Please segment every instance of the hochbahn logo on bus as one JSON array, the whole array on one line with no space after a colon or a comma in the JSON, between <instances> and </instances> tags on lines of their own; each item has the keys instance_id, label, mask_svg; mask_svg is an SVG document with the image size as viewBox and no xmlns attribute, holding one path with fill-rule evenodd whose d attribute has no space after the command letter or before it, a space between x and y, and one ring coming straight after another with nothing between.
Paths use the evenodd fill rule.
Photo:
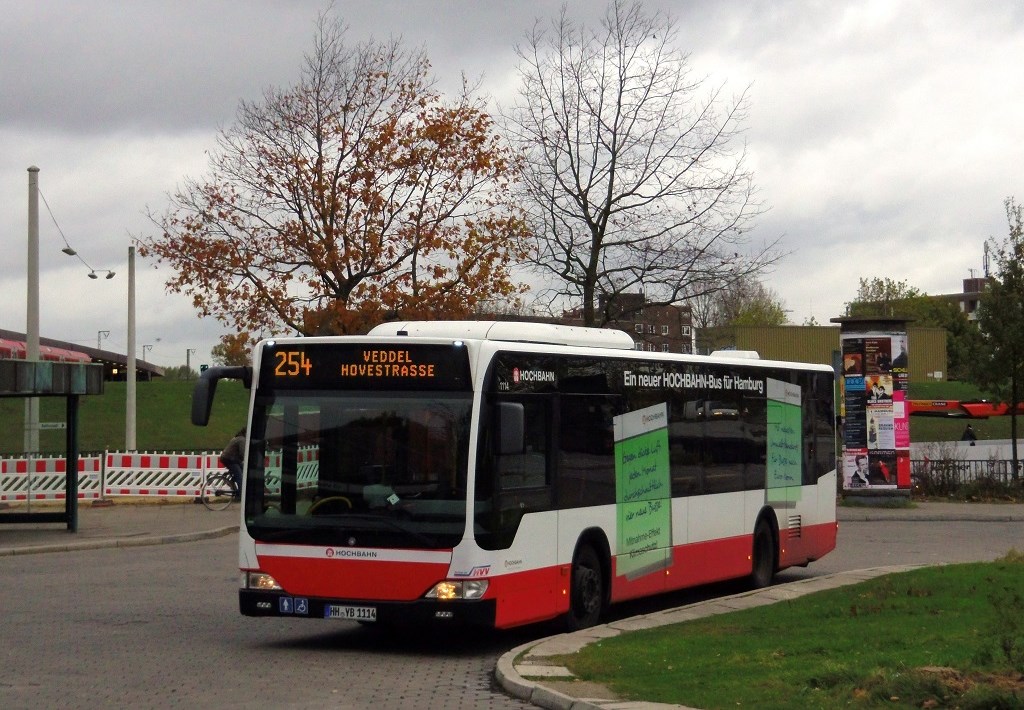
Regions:
<instances>
[{"instance_id":1,"label":"hochbahn logo on bus","mask_svg":"<svg viewBox=\"0 0 1024 710\"><path fill-rule=\"evenodd\" d=\"M547 382L556 382L556 375L554 371L536 370L521 370L517 367L512 370L513 381L517 384L522 383Z\"/></svg>"}]
</instances>

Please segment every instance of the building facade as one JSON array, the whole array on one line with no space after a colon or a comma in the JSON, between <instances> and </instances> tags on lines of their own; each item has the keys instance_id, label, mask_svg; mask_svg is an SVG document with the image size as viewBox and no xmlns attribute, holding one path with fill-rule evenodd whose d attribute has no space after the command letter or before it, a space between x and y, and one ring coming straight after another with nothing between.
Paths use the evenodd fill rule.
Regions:
<instances>
[{"instance_id":1,"label":"building facade","mask_svg":"<svg viewBox=\"0 0 1024 710\"><path fill-rule=\"evenodd\" d=\"M611 299L605 296L600 297L599 311L609 319L603 327L620 330L632 336L635 350L653 352L694 353L694 333L691 307L676 305L653 305L648 303L644 294L620 294ZM583 325L581 310L565 312L557 322L568 325Z\"/></svg>"}]
</instances>

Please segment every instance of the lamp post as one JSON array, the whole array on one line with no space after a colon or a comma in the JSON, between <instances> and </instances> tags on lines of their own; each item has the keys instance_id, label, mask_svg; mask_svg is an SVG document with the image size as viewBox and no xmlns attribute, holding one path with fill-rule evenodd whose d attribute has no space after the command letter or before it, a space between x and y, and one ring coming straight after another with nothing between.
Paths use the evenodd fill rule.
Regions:
<instances>
[{"instance_id":1,"label":"lamp post","mask_svg":"<svg viewBox=\"0 0 1024 710\"><path fill-rule=\"evenodd\" d=\"M34 165L28 168L29 175L28 184L29 193L28 200L27 306L26 345L26 361L39 361L39 238L38 199L38 174L40 169ZM26 452L34 452L39 450L39 398L27 398L25 406L24 448Z\"/></svg>"},{"instance_id":2,"label":"lamp post","mask_svg":"<svg viewBox=\"0 0 1024 710\"><path fill-rule=\"evenodd\" d=\"M127 369L126 376L127 380L126 399L126 450L132 452L136 450L136 357L135 294L135 246L130 246L128 252L128 303L127 326L128 333L127 354Z\"/></svg>"},{"instance_id":3,"label":"lamp post","mask_svg":"<svg viewBox=\"0 0 1024 710\"><path fill-rule=\"evenodd\" d=\"M109 337L111 331L107 330L99 330L97 333L97 350L101 350L101 343L102 339Z\"/></svg>"},{"instance_id":4,"label":"lamp post","mask_svg":"<svg viewBox=\"0 0 1024 710\"><path fill-rule=\"evenodd\" d=\"M154 345L152 344L144 344L142 347L143 357L143 361L146 361L147 353L148 351L153 349Z\"/></svg>"},{"instance_id":5,"label":"lamp post","mask_svg":"<svg viewBox=\"0 0 1024 710\"><path fill-rule=\"evenodd\" d=\"M99 279L98 273L106 273L106 276L104 278L108 280L114 278L115 272L111 270L103 269L97 270L91 270L88 275L90 279Z\"/></svg>"}]
</instances>

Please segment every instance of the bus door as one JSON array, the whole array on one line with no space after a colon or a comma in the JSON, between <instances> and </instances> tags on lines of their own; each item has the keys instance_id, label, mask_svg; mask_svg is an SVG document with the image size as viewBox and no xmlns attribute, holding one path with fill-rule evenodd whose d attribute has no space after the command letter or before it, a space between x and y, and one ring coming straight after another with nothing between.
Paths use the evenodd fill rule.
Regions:
<instances>
[{"instance_id":1,"label":"bus door","mask_svg":"<svg viewBox=\"0 0 1024 710\"><path fill-rule=\"evenodd\" d=\"M501 590L498 615L525 619L550 617L556 613L557 595L557 552L556 548L557 516L554 510L551 457L551 397L547 395L492 397L488 410L489 422L482 459L477 468L475 534L478 545L483 549L495 551L496 565L491 572L500 575Z\"/></svg>"}]
</instances>

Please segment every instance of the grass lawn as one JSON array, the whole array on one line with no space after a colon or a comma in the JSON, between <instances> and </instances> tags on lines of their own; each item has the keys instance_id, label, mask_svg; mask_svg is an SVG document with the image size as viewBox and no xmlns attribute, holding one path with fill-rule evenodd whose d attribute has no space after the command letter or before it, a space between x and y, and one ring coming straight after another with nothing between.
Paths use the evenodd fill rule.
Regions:
<instances>
[{"instance_id":1,"label":"grass lawn","mask_svg":"<svg viewBox=\"0 0 1024 710\"><path fill-rule=\"evenodd\" d=\"M191 397L195 382L156 380L136 383L136 437L138 451L170 451L219 450L246 421L249 392L237 381L219 382L209 426L196 428L190 421ZM79 449L82 453L124 450L126 425L126 382L105 382L103 395L85 396L79 398ZM0 399L0 453L22 452L25 400L20 398ZM41 398L40 403L40 422L62 422L66 420L64 398ZM45 430L40 432L40 450L45 453L63 453L65 449L65 430Z\"/></svg>"},{"instance_id":2,"label":"grass lawn","mask_svg":"<svg viewBox=\"0 0 1024 710\"><path fill-rule=\"evenodd\" d=\"M915 416L910 418L910 429L911 441L930 442L959 440L967 423L971 423L980 439L1009 439L1011 430L1011 417L995 417L987 419L970 419ZM987 398L986 394L973 385L962 382L911 382L909 395L911 399L923 399L967 401ZM1024 429L1024 420L1018 418L1018 426Z\"/></svg>"},{"instance_id":3,"label":"grass lawn","mask_svg":"<svg viewBox=\"0 0 1024 710\"><path fill-rule=\"evenodd\" d=\"M1023 708L1024 699L1024 555L1012 553L998 562L953 565L915 570L759 608L619 636L589 645L578 653L557 659L581 679L602 684L623 698L686 705L707 709L747 707L762 710L798 708Z\"/></svg>"}]
</instances>

